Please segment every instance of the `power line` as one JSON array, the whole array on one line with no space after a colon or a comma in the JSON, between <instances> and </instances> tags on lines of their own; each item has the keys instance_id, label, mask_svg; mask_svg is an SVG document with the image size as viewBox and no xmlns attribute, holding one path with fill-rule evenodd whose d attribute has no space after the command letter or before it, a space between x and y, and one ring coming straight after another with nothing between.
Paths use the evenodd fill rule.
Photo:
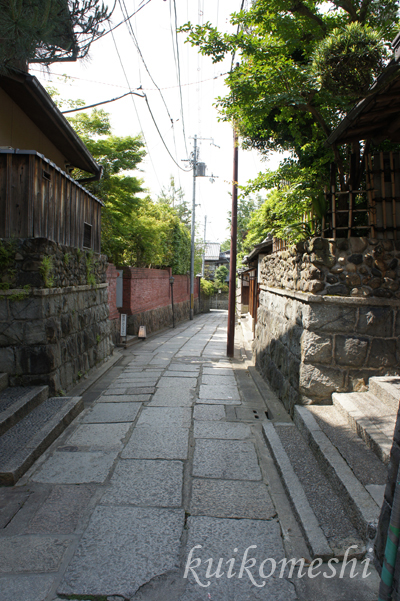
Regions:
<instances>
[{"instance_id":1,"label":"power line","mask_svg":"<svg viewBox=\"0 0 400 601\"><path fill-rule=\"evenodd\" d=\"M184 169L175 159L171 153L161 133L157 123L151 110L146 94L144 94L144 97L150 114L161 140L169 155L175 164L178 168L185 172L189 172L193 170L191 169Z\"/></svg>"},{"instance_id":2,"label":"power line","mask_svg":"<svg viewBox=\"0 0 400 601\"><path fill-rule=\"evenodd\" d=\"M131 91L128 92L118 97L108 100L76 108L63 111L61 111L62 113L63 114L75 112L80 111L91 108L101 105L114 102L129 95L135 95L140 97L143 98L144 96L135 92Z\"/></svg>"},{"instance_id":3,"label":"power line","mask_svg":"<svg viewBox=\"0 0 400 601\"><path fill-rule=\"evenodd\" d=\"M236 50L234 50L232 56L230 72L232 72L233 68L234 59L235 59ZM243 9L245 0L242 0L241 2L240 13ZM238 35L240 28L240 24L238 24L237 29L236 35Z\"/></svg>"},{"instance_id":4,"label":"power line","mask_svg":"<svg viewBox=\"0 0 400 601\"><path fill-rule=\"evenodd\" d=\"M129 20L126 20L128 31L132 39L141 59L146 70L151 80L156 87L160 94L162 99L169 118L173 125L173 120L171 116L167 105L164 97L159 87L156 83L151 74L144 59L143 55L141 51L136 37L131 24ZM127 13L126 5L125 4L125 0L118 0L122 12L124 15L124 9Z\"/></svg>"},{"instance_id":5,"label":"power line","mask_svg":"<svg viewBox=\"0 0 400 601\"><path fill-rule=\"evenodd\" d=\"M89 83L95 83L100 85L104 85L126 89L126 86L122 86L117 84L113 84L105 82L101 82L94 80L90 80L83 78L75 76L68 75L67 78L71 79L88 82ZM229 74L226 72L206 79L199 82L192 82L181 84L182 87L185 87L193 85L198 85L198 83L204 83L208 81L211 81ZM47 72L51 75L59 77L64 77L64 74L55 73L54 71L48 70ZM175 86L169 86L160 88L161 90L165 90L174 89L180 87L177 85ZM30 68L30 71L35 71L39 73L43 73L41 69ZM144 90L151 91L156 91L158 88L153 88L145 87Z\"/></svg>"},{"instance_id":6,"label":"power line","mask_svg":"<svg viewBox=\"0 0 400 601\"><path fill-rule=\"evenodd\" d=\"M150 153L150 149L145 136L140 120L136 105L132 94L131 97L134 107L139 124L143 138L152 167L159 185L160 187L161 185ZM113 31L111 31L113 41L125 78L128 86L131 92L132 91L125 69L118 49L114 35Z\"/></svg>"},{"instance_id":7,"label":"power line","mask_svg":"<svg viewBox=\"0 0 400 601\"><path fill-rule=\"evenodd\" d=\"M152 119L162 142L171 158L176 165L183 171L191 171L185 169L179 165L171 153L160 131L150 107L146 94L144 92L143 96L145 100ZM122 69L130 91L132 91L122 60L117 46L113 32L112 33L112 37ZM135 108L138 119L148 152L157 180L161 188L161 186L149 151L149 147L146 141L142 127L140 121L136 107L135 103L134 104ZM131 94L132 101L134 102L133 96Z\"/></svg>"},{"instance_id":8,"label":"power line","mask_svg":"<svg viewBox=\"0 0 400 601\"><path fill-rule=\"evenodd\" d=\"M183 103L182 92L181 82L180 65L180 61L178 41L177 28L178 28L177 17L176 0L173 0L175 17L175 27L176 49L177 59L178 79L181 107L182 127L186 152L186 156L188 156L188 150L187 148L186 137L184 119Z\"/></svg>"},{"instance_id":9,"label":"power line","mask_svg":"<svg viewBox=\"0 0 400 601\"><path fill-rule=\"evenodd\" d=\"M94 42L98 40L112 32L125 22L128 21L134 16L148 4L152 1L151 0L147 0L147 2L141 6L130 15L113 27L111 28L109 25L110 29L99 36L94 40L92 41ZM115 9L115 6L116 2L115 2L114 7Z\"/></svg>"}]
</instances>

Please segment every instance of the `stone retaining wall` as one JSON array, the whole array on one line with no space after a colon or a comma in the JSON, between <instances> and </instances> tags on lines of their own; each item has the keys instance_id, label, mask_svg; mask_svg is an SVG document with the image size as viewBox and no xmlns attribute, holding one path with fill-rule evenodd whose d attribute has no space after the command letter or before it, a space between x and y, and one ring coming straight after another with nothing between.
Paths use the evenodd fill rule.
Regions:
<instances>
[{"instance_id":1,"label":"stone retaining wall","mask_svg":"<svg viewBox=\"0 0 400 601\"><path fill-rule=\"evenodd\" d=\"M93 367L107 358L112 352L113 346L110 333L109 310L107 300L107 284L99 284L92 286L81 286L44 289L0 291L0 372L8 373L11 385L48 384L52 395L59 390L67 391L81 377Z\"/></svg>"},{"instance_id":2,"label":"stone retaining wall","mask_svg":"<svg viewBox=\"0 0 400 601\"><path fill-rule=\"evenodd\" d=\"M336 239L315 238L309 241L301 242L287 250L269 255L263 260L261 270L263 284L270 287L288 290L308 292L320 295L350 296L357 297L400 298L400 240L382 240L362 238Z\"/></svg>"},{"instance_id":3,"label":"stone retaining wall","mask_svg":"<svg viewBox=\"0 0 400 601\"><path fill-rule=\"evenodd\" d=\"M376 298L357 298L325 296L273 289L261 284L258 318L253 346L257 368L269 382L282 400L287 410L292 411L295 403L314 403L329 404L332 392L364 390L370 376L399 373L400 359L400 301Z\"/></svg>"},{"instance_id":4,"label":"stone retaining wall","mask_svg":"<svg viewBox=\"0 0 400 601\"><path fill-rule=\"evenodd\" d=\"M88 250L82 251L76 248L61 245L43 238L30 238L28 239L0 239L0 288L8 288L13 289L28 286L35 288L62 288L72 286L100 284L106 282L107 257Z\"/></svg>"}]
</instances>

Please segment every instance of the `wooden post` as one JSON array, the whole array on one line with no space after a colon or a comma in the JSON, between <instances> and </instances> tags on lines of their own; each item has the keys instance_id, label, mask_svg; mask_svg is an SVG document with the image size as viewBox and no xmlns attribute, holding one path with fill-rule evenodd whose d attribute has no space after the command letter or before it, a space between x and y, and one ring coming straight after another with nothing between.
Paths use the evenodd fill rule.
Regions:
<instances>
[{"instance_id":1,"label":"wooden post","mask_svg":"<svg viewBox=\"0 0 400 601\"><path fill-rule=\"evenodd\" d=\"M236 129L234 125L234 141L233 172L232 204L231 219L231 236L230 259L229 293L228 308L228 321L227 344L227 357L234 357L234 345L235 323L235 302L236 262L237 238L237 198L238 176L238 138Z\"/></svg>"}]
</instances>

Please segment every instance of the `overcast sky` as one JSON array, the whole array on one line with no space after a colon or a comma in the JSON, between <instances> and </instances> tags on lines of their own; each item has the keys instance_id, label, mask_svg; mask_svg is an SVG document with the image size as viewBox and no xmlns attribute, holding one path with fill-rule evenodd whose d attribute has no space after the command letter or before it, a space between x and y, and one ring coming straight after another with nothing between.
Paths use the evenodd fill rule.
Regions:
<instances>
[{"instance_id":1,"label":"overcast sky","mask_svg":"<svg viewBox=\"0 0 400 601\"><path fill-rule=\"evenodd\" d=\"M198 234L203 237L204 216L207 215L207 241L222 241L229 237L227 217L231 202L232 179L233 139L231 125L218 121L218 112L213 105L216 97L225 95L224 74L230 69L231 60L213 65L211 59L201 56L196 49L185 43L186 34L178 34L178 54L176 48L174 0L125 0L128 15L145 5L130 21L135 38L146 65L144 65L128 26L122 23L114 32L114 38L110 33L94 43L88 59L75 63L56 63L50 66L50 74L38 71L36 65L31 65L31 72L37 76L43 84L57 86L63 98L82 99L89 104L113 98L141 86L147 95L150 107L162 136L170 152L180 166L187 169L187 163L182 162L193 149L193 135L203 138L213 138L216 147L208 140L200 141L200 161L207 163L207 174L217 176L213 185L208 178L196 178L197 201L196 214ZM186 201L192 202L193 174L180 170L168 154L152 120L144 99L130 96L102 107L111 114L112 131L117 135L136 135L142 131L148 154L141 166L142 172L138 174L143 180L153 199L169 184L170 175L184 189ZM229 21L229 13L240 8L241 0L175 0L178 26L190 21L195 25L209 21L223 30L232 30ZM239 151L239 183L245 183L267 167L276 167L278 159L268 164L261 162L257 153ZM120 0L112 17L112 26L123 20L122 10L125 4ZM66 74L72 78L65 83L56 76ZM178 55L179 59L181 88L179 88ZM182 115L180 90L182 94Z\"/></svg>"}]
</instances>

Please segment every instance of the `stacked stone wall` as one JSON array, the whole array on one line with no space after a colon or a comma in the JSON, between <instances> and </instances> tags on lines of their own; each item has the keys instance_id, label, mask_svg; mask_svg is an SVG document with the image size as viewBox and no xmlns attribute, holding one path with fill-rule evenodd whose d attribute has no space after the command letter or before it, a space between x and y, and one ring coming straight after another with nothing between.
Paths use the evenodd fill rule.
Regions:
<instances>
[{"instance_id":1,"label":"stacked stone wall","mask_svg":"<svg viewBox=\"0 0 400 601\"><path fill-rule=\"evenodd\" d=\"M271 277L264 277L260 286L259 306L253 347L257 368L269 382L290 412L296 403L313 403L330 404L332 392L364 390L371 376L400 373L400 302L397 298L357 297L301 293L294 290L270 287ZM269 274L273 264L279 273L287 273L292 267L292 253L287 255L281 253L277 256L267 257L264 261L263 273ZM300 281L305 281L305 270Z\"/></svg>"},{"instance_id":2,"label":"stacked stone wall","mask_svg":"<svg viewBox=\"0 0 400 601\"><path fill-rule=\"evenodd\" d=\"M388 298L400 299L400 241L362 238L339 239L335 240L319 238L315 238L309 241L301 242L286 250L275 253L263 259L261 271L263 284L273 288L306 292L323 295Z\"/></svg>"},{"instance_id":3,"label":"stacked stone wall","mask_svg":"<svg viewBox=\"0 0 400 601\"><path fill-rule=\"evenodd\" d=\"M58 244L43 238L30 238L28 239L0 239L0 289L16 289L25 287L40 288L60 288L90 284L106 283L107 257L88 250L83 251L79 249Z\"/></svg>"},{"instance_id":4,"label":"stacked stone wall","mask_svg":"<svg viewBox=\"0 0 400 601\"><path fill-rule=\"evenodd\" d=\"M62 390L66 391L92 368L102 362L112 353L113 345L111 340L107 294L107 284L99 284L94 286L82 286L46 289L34 289L30 292L9 290L0 292L0 372L8 373L11 385L48 384L52 393Z\"/></svg>"}]
</instances>

